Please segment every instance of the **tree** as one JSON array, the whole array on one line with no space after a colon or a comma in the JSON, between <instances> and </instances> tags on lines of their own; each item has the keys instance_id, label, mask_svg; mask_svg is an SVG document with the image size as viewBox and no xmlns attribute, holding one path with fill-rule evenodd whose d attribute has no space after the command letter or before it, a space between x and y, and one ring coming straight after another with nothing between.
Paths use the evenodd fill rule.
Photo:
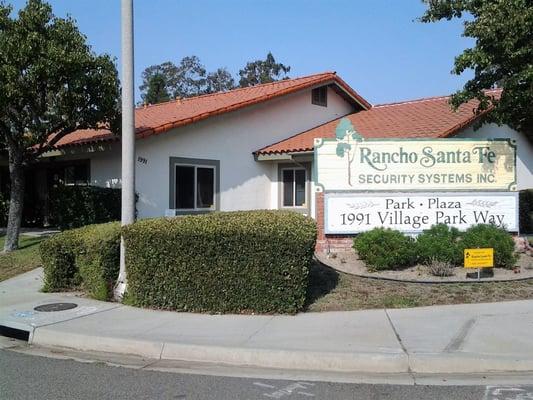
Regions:
<instances>
[{"instance_id":1,"label":"tree","mask_svg":"<svg viewBox=\"0 0 533 400\"><path fill-rule=\"evenodd\" d=\"M422 0L429 7L421 18L421 22L433 22L445 19L462 18L464 14L472 17L464 21L464 36L475 39L475 46L466 50L456 58L452 72L458 75L469 69L474 70L474 78L468 81L463 88L452 96L451 103L454 108L472 99L480 100L478 112L493 106L492 111L486 115L486 121L507 124L513 128L524 133L533 139L533 3L529 0ZM501 98L493 98L487 94L486 89L502 88Z\"/></svg>"},{"instance_id":2,"label":"tree","mask_svg":"<svg viewBox=\"0 0 533 400\"><path fill-rule=\"evenodd\" d=\"M119 84L115 65L108 55L95 55L86 43L86 37L81 34L72 18L59 18L54 16L50 5L40 0L28 0L26 6L18 12L18 18L12 18L12 7L0 2L0 141L8 152L10 183L10 201L6 241L3 251L11 251L17 248L22 214L24 191L24 168L44 153L52 149L59 140L79 129L95 128L105 126L112 127L118 119Z\"/></svg>"},{"instance_id":3,"label":"tree","mask_svg":"<svg viewBox=\"0 0 533 400\"><path fill-rule=\"evenodd\" d=\"M158 73L151 76L148 81L147 86L146 93L141 95L144 104L154 104L170 100L170 95L167 88L167 84L164 74Z\"/></svg>"},{"instance_id":4,"label":"tree","mask_svg":"<svg viewBox=\"0 0 533 400\"><path fill-rule=\"evenodd\" d=\"M218 68L216 71L212 72L207 75L205 93L209 93L224 92L235 88L235 80L226 68Z\"/></svg>"},{"instance_id":5,"label":"tree","mask_svg":"<svg viewBox=\"0 0 533 400\"><path fill-rule=\"evenodd\" d=\"M155 83L160 84L164 82L164 89L159 89L160 91L168 93L173 98L183 98L195 96L205 93L207 81L205 68L201 63L197 56L187 56L182 59L178 65L169 61L148 67L143 71L142 76L143 82L139 88L142 92L141 96L144 100L148 95L148 92L155 89L152 87L154 84L153 78L159 76L163 78L156 78ZM157 97L153 103L162 101Z\"/></svg>"},{"instance_id":6,"label":"tree","mask_svg":"<svg viewBox=\"0 0 533 400\"><path fill-rule=\"evenodd\" d=\"M254 85L273 82L282 79L288 79L287 75L290 70L290 66L286 66L281 63L276 63L275 59L271 52L269 52L265 60L257 60L247 63L245 67L239 71L240 80L238 85L241 87L255 86Z\"/></svg>"}]
</instances>

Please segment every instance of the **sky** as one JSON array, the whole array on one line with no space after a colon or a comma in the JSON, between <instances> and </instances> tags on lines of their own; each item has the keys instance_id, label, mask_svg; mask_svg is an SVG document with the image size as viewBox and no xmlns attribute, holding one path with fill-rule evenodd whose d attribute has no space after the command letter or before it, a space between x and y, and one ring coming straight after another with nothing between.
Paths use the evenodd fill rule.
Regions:
<instances>
[{"instance_id":1,"label":"sky","mask_svg":"<svg viewBox=\"0 0 533 400\"><path fill-rule=\"evenodd\" d=\"M373 104L383 103L450 94L462 87L471 74L458 76L450 74L454 58L474 42L462 36L462 21L446 21L426 25L416 20L426 9L421 0L134 0L136 98L140 101L140 76L145 67L167 61L179 62L184 56L197 55L209 71L225 66L235 76L248 61L265 58L270 50L278 62L291 66L290 76L295 77L333 70L360 94ZM48 0L57 16L73 16L95 52L109 54L115 57L120 71L120 0ZM26 0L5 0L17 10L25 4Z\"/></svg>"}]
</instances>

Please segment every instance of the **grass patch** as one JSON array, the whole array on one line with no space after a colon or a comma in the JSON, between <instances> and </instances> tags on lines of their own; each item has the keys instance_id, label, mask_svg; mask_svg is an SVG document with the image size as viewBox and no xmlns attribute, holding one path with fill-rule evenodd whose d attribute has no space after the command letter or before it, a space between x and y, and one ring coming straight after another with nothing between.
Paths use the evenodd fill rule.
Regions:
<instances>
[{"instance_id":1,"label":"grass patch","mask_svg":"<svg viewBox=\"0 0 533 400\"><path fill-rule=\"evenodd\" d=\"M6 254L0 253L0 281L2 281L31 270L41 266L41 261L39 253L39 244L45 237L36 237L21 235L19 242L19 249L11 253ZM0 236L0 252L4 245L5 236Z\"/></svg>"},{"instance_id":2,"label":"grass patch","mask_svg":"<svg viewBox=\"0 0 533 400\"><path fill-rule=\"evenodd\" d=\"M315 262L310 268L310 281L306 306L306 310L311 312L332 311L344 311L383 308L400 308L452 304L496 302L516 300L533 299L533 280L502 282L437 284L406 283L364 278L339 272Z\"/></svg>"}]
</instances>

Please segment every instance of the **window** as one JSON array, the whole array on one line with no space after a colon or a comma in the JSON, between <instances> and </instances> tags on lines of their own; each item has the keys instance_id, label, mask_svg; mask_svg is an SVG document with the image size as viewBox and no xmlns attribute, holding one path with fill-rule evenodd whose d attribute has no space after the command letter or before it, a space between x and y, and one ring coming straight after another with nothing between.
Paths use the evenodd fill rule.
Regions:
<instances>
[{"instance_id":1,"label":"window","mask_svg":"<svg viewBox=\"0 0 533 400\"><path fill-rule=\"evenodd\" d=\"M312 104L327 107L327 86L323 86L318 88L312 89Z\"/></svg>"},{"instance_id":2,"label":"window","mask_svg":"<svg viewBox=\"0 0 533 400\"><path fill-rule=\"evenodd\" d=\"M87 185L89 182L89 169L87 164L76 164L78 165L73 165L65 167L64 172L64 184L69 186L76 185Z\"/></svg>"},{"instance_id":3,"label":"window","mask_svg":"<svg viewBox=\"0 0 533 400\"><path fill-rule=\"evenodd\" d=\"M70 186L85 185L90 184L90 164L89 160L81 160L83 161L69 162L52 162L42 165L46 167L49 184L53 186L62 185Z\"/></svg>"},{"instance_id":4,"label":"window","mask_svg":"<svg viewBox=\"0 0 533 400\"><path fill-rule=\"evenodd\" d=\"M282 169L282 203L283 207L306 207L306 169L297 168L291 168L289 169Z\"/></svg>"},{"instance_id":5,"label":"window","mask_svg":"<svg viewBox=\"0 0 533 400\"><path fill-rule=\"evenodd\" d=\"M175 208L179 210L210 210L215 209L215 166L193 165L187 165L175 164Z\"/></svg>"}]
</instances>

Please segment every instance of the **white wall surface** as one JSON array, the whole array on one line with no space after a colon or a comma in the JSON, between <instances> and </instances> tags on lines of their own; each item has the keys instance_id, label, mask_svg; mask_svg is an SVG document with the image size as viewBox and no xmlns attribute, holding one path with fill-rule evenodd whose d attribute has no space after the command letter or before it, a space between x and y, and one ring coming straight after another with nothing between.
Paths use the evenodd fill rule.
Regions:
<instances>
[{"instance_id":1,"label":"white wall surface","mask_svg":"<svg viewBox=\"0 0 533 400\"><path fill-rule=\"evenodd\" d=\"M332 90L328 89L328 108L311 104L311 89L304 91L199 122L148 138L136 140L136 190L139 195L137 207L139 218L162 216L169 207L169 157L179 157L220 160L220 210L226 211L233 210L264 209L277 208L276 189L278 176L276 164L271 162L258 162L254 160L252 152L316 126L353 112L353 107ZM107 187L120 187L120 146L114 146L111 150L99 153L86 154L91 160L91 184ZM139 162L138 157L145 159L146 163Z\"/></svg>"},{"instance_id":2,"label":"white wall surface","mask_svg":"<svg viewBox=\"0 0 533 400\"><path fill-rule=\"evenodd\" d=\"M508 138L515 139L517 143L517 160L516 164L517 182L517 186L518 190L533 188L533 146L529 140L523 135L507 126L499 126L495 124L486 124L477 130L472 128L468 128L456 136L462 138L491 139L500 138Z\"/></svg>"}]
</instances>

